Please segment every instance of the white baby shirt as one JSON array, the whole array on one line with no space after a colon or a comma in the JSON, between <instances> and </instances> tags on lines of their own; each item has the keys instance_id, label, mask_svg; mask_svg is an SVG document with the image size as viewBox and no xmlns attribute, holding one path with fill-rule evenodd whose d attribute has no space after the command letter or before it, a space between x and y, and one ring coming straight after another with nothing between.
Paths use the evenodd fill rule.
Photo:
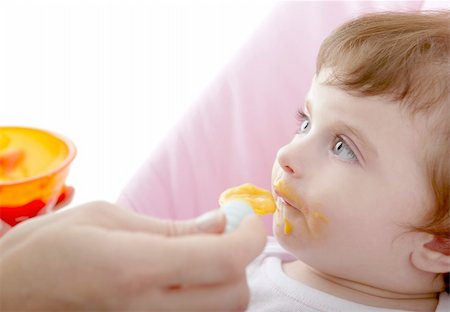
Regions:
<instances>
[{"instance_id":1,"label":"white baby shirt","mask_svg":"<svg viewBox=\"0 0 450 312\"><path fill-rule=\"evenodd\" d=\"M252 262L247 269L247 275L250 291L250 302L247 311L256 312L270 311L271 312L279 311L286 312L315 312L319 311L324 312L354 312L393 312L402 310L397 310L378 308L354 303L317 290L301 283L287 276L282 269L282 262L291 261L296 260L292 256L281 247L273 237L269 237L266 247L263 253ZM440 296L439 306L435 312L450 312L450 302L448 294L444 293Z\"/></svg>"}]
</instances>

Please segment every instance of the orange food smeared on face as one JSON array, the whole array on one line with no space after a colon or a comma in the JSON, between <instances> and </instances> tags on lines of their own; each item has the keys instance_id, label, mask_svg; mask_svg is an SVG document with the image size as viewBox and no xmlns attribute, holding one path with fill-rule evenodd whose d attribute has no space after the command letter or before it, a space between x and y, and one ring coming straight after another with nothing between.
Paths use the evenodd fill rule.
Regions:
<instances>
[{"instance_id":1,"label":"orange food smeared on face","mask_svg":"<svg viewBox=\"0 0 450 312\"><path fill-rule=\"evenodd\" d=\"M274 184L274 188L278 194L282 196L283 197L288 198L294 200L298 201L296 202L301 202L301 201L296 194L289 191L286 186L284 180L280 179L277 179Z\"/></svg>"},{"instance_id":2,"label":"orange food smeared on face","mask_svg":"<svg viewBox=\"0 0 450 312\"><path fill-rule=\"evenodd\" d=\"M280 178L279 178L275 181L274 186L274 188L278 194L284 197L289 198L295 198L296 196L290 192L288 190L285 185L285 181ZM285 235L289 235L292 231L292 225L285 215L283 218L284 228L284 233Z\"/></svg>"},{"instance_id":3,"label":"orange food smeared on face","mask_svg":"<svg viewBox=\"0 0 450 312\"><path fill-rule=\"evenodd\" d=\"M284 233L285 235L289 235L292 231L292 226L288 219L285 216L284 218Z\"/></svg>"},{"instance_id":4,"label":"orange food smeared on face","mask_svg":"<svg viewBox=\"0 0 450 312\"><path fill-rule=\"evenodd\" d=\"M316 222L321 222L328 223L328 218L322 213L318 211L313 211L312 214L312 218L316 220L318 221Z\"/></svg>"},{"instance_id":5,"label":"orange food smeared on face","mask_svg":"<svg viewBox=\"0 0 450 312\"><path fill-rule=\"evenodd\" d=\"M272 194L268 191L257 187L251 184L247 183L236 187L230 188L224 191L220 196L219 202L220 206L224 206L228 202L234 200L244 201L250 205L256 214L273 214L276 210L276 205L273 198Z\"/></svg>"}]
</instances>

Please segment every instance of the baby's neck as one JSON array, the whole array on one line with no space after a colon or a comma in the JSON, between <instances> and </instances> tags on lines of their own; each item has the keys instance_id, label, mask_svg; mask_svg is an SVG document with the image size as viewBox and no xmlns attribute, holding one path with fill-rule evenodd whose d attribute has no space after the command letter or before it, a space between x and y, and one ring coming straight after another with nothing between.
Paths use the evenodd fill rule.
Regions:
<instances>
[{"instance_id":1,"label":"baby's neck","mask_svg":"<svg viewBox=\"0 0 450 312\"><path fill-rule=\"evenodd\" d=\"M300 261L291 262L283 264L283 271L292 278L299 281L308 286L346 300L361 304L383 308L404 310L411 311L435 311L438 301L435 293L423 294L406 294L398 293L347 280L321 273L308 266Z\"/></svg>"}]
</instances>

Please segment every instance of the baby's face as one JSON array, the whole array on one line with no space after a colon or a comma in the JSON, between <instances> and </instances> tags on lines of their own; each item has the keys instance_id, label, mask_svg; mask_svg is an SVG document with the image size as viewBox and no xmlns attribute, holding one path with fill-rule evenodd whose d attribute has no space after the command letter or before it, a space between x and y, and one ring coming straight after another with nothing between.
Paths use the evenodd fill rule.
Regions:
<instances>
[{"instance_id":1,"label":"baby's face","mask_svg":"<svg viewBox=\"0 0 450 312\"><path fill-rule=\"evenodd\" d=\"M324 273L373 285L387 285L393 289L402 289L404 281L398 278L400 272L407 274L407 270L413 270L409 264L409 258L415 238L407 226L420 224L432 202L432 194L426 181L425 168L421 163L426 126L424 120L411 117L396 104L381 97L355 97L336 87L321 84L329 73L323 70L312 82L298 132L290 143L280 149L274 164L272 179L274 184L273 191L278 208L274 218L274 232L281 245L305 263ZM286 221L291 224L292 232L287 234L285 230Z\"/></svg>"}]
</instances>

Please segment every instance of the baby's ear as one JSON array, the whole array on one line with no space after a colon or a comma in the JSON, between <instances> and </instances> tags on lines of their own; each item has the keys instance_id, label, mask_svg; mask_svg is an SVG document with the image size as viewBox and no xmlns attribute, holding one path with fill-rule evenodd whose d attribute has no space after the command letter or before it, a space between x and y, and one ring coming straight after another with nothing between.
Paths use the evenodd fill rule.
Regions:
<instances>
[{"instance_id":1,"label":"baby's ear","mask_svg":"<svg viewBox=\"0 0 450 312\"><path fill-rule=\"evenodd\" d=\"M425 272L442 273L450 272L450 239L445 237L437 237L430 234L418 233L414 248L411 257L411 261L415 267Z\"/></svg>"}]
</instances>

